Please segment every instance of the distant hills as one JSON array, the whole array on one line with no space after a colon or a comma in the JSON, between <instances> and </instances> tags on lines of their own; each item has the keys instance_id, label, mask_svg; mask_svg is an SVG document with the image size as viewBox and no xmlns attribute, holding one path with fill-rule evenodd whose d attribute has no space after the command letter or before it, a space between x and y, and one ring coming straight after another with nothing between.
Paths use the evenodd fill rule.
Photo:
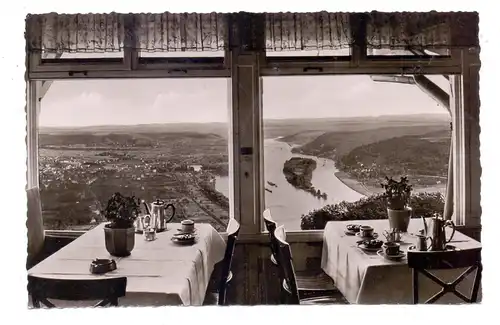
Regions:
<instances>
[{"instance_id":1,"label":"distant hills","mask_svg":"<svg viewBox=\"0 0 500 325\"><path fill-rule=\"evenodd\" d=\"M276 119L265 119L263 125L265 138L276 138L281 137L284 142L303 145L300 151L311 154L326 154L334 149L339 154L345 154L357 146L399 136L420 134L447 129L450 118L447 114L416 114L339 118ZM130 125L102 125L78 127L40 127L40 145L75 145L79 144L94 145L110 145L117 144L130 146L152 146L156 143L160 142L184 139L195 139L206 136L227 139L229 135L228 123L161 123ZM350 132L356 132L356 136L345 134Z\"/></svg>"},{"instance_id":2,"label":"distant hills","mask_svg":"<svg viewBox=\"0 0 500 325\"><path fill-rule=\"evenodd\" d=\"M39 144L41 147L48 146L72 146L76 145L93 146L98 146L102 145L107 146L119 145L123 146L144 147L150 147L160 143L178 141L184 139L205 139L223 140L220 135L212 133L209 134L196 132L169 132L157 133L151 132L147 133L137 132L114 132L110 133L85 131L72 131L70 132L41 133L39 139Z\"/></svg>"},{"instance_id":3,"label":"distant hills","mask_svg":"<svg viewBox=\"0 0 500 325\"><path fill-rule=\"evenodd\" d=\"M118 134L129 133L182 133L186 132L205 133L213 133L224 136L227 136L227 123L155 123L151 124L125 125L101 125L77 127L40 127L40 134L66 134L71 133L80 134L84 133L99 134L107 134L114 133Z\"/></svg>"},{"instance_id":4,"label":"distant hills","mask_svg":"<svg viewBox=\"0 0 500 325\"><path fill-rule=\"evenodd\" d=\"M182 132L213 133L226 137L228 134L228 124L221 122L211 122L207 123L160 123L129 125L101 125L77 127L40 127L40 133L45 134L72 133L160 133L169 132L173 133ZM264 119L264 129L279 129L283 127L292 127L320 129L334 126L340 123L345 125L349 122L367 124L376 124L379 128L381 122L389 123L408 122L423 123L445 121L450 121L449 114L417 114L413 115L395 115L373 116L337 118L318 118L296 119Z\"/></svg>"}]
</instances>

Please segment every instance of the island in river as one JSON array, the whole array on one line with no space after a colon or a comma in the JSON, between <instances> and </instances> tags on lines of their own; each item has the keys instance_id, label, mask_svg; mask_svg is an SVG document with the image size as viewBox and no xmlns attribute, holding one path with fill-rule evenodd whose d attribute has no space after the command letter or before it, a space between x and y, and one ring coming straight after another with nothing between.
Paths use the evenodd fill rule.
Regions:
<instances>
[{"instance_id":1,"label":"island in river","mask_svg":"<svg viewBox=\"0 0 500 325\"><path fill-rule=\"evenodd\" d=\"M313 172L316 168L317 164L315 160L310 158L297 157L293 157L284 162L283 173L286 179L290 184L296 188L301 189L312 194L314 196L319 198L326 199L328 194L322 193L319 189L315 189L311 181Z\"/></svg>"}]
</instances>

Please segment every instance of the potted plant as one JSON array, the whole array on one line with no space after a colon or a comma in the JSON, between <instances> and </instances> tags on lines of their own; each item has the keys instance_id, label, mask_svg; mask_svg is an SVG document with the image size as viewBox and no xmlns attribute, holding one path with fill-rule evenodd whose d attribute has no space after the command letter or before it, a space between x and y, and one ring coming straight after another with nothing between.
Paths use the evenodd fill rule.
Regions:
<instances>
[{"instance_id":1,"label":"potted plant","mask_svg":"<svg viewBox=\"0 0 500 325\"><path fill-rule=\"evenodd\" d=\"M135 245L135 231L134 222L140 211L139 201L134 196L130 197L124 196L116 191L108 201L106 208L102 213L104 216L110 223L106 224L104 228L105 238L105 245L107 250L111 255L121 257L130 255Z\"/></svg>"},{"instance_id":2,"label":"potted plant","mask_svg":"<svg viewBox=\"0 0 500 325\"><path fill-rule=\"evenodd\" d=\"M390 228L403 232L407 232L408 226L411 218L412 210L409 206L412 189L412 185L409 184L407 177L401 177L399 182L387 176L385 183L380 184L385 191L384 195L387 201L388 206L387 209Z\"/></svg>"}]
</instances>

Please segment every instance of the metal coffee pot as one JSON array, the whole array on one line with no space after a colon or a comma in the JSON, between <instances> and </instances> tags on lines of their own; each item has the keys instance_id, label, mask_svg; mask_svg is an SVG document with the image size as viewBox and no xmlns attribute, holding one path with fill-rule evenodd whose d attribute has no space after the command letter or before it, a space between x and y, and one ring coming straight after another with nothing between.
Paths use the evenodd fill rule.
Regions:
<instances>
[{"instance_id":1,"label":"metal coffee pot","mask_svg":"<svg viewBox=\"0 0 500 325\"><path fill-rule=\"evenodd\" d=\"M151 217L151 227L155 228L156 232L160 232L167 229L167 223L171 221L175 215L175 208L173 204L166 204L163 200L157 199L155 202L151 203L151 209L143 200L143 204L144 204L148 213ZM169 217L166 216L166 211L170 206L172 209L172 215Z\"/></svg>"},{"instance_id":2,"label":"metal coffee pot","mask_svg":"<svg viewBox=\"0 0 500 325\"><path fill-rule=\"evenodd\" d=\"M429 226L427 224L424 217L422 215L422 219L424 224L424 234L426 237L430 237L431 242L430 249L432 251L441 251L445 250L446 244L450 242L454 236L455 230L455 226L452 220L445 220L440 214L435 214L430 220ZM452 233L449 239L446 239L446 227L452 227Z\"/></svg>"}]
</instances>

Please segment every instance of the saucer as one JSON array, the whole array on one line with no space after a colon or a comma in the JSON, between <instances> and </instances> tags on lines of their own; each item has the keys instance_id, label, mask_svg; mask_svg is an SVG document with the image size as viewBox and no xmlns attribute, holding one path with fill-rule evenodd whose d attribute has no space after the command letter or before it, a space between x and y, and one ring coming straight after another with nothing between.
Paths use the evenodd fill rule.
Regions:
<instances>
[{"instance_id":1,"label":"saucer","mask_svg":"<svg viewBox=\"0 0 500 325\"><path fill-rule=\"evenodd\" d=\"M357 247L364 251L369 252L376 252L380 250L380 247L376 247L370 248L372 247L367 247L366 245L362 243L358 243Z\"/></svg>"},{"instance_id":2,"label":"saucer","mask_svg":"<svg viewBox=\"0 0 500 325\"><path fill-rule=\"evenodd\" d=\"M195 243L197 238L195 235L191 234L176 234L172 236L171 240L176 243L182 245L191 245Z\"/></svg>"},{"instance_id":3,"label":"saucer","mask_svg":"<svg viewBox=\"0 0 500 325\"><path fill-rule=\"evenodd\" d=\"M346 231L352 233L358 233L360 230L361 225L351 224L350 224L346 226ZM353 227L355 229L352 229ZM351 229L349 229L350 227Z\"/></svg>"},{"instance_id":4,"label":"saucer","mask_svg":"<svg viewBox=\"0 0 500 325\"><path fill-rule=\"evenodd\" d=\"M433 252L429 250L425 251L418 251L415 245L413 245L408 247L407 251L424 252ZM458 248L452 245L447 244L445 247L445 251L451 251L458 250Z\"/></svg>"},{"instance_id":5,"label":"saucer","mask_svg":"<svg viewBox=\"0 0 500 325\"><path fill-rule=\"evenodd\" d=\"M398 261L404 258L407 255L402 251L400 251L398 255L389 255L385 254L383 250L378 250L377 253L380 256L385 258L389 260L396 261Z\"/></svg>"},{"instance_id":6,"label":"saucer","mask_svg":"<svg viewBox=\"0 0 500 325\"><path fill-rule=\"evenodd\" d=\"M349 236L353 236L357 234L357 232L346 230L345 229L345 234Z\"/></svg>"},{"instance_id":7,"label":"saucer","mask_svg":"<svg viewBox=\"0 0 500 325\"><path fill-rule=\"evenodd\" d=\"M372 236L367 237L361 236L361 233L356 233L356 237L357 236L364 239L373 239L378 238L378 233L374 232L372 235Z\"/></svg>"}]
</instances>

